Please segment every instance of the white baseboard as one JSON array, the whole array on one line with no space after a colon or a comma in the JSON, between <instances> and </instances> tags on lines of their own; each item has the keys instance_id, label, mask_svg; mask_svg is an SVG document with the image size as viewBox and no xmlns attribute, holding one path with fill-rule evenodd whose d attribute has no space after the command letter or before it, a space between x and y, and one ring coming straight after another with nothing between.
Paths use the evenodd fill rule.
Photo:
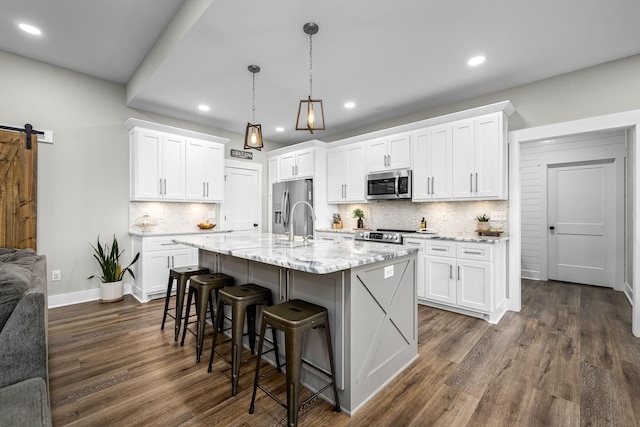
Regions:
<instances>
[{"instance_id":1,"label":"white baseboard","mask_svg":"<svg viewBox=\"0 0 640 427\"><path fill-rule=\"evenodd\" d=\"M525 269L521 270L521 278L524 279L536 280L540 280L540 271L530 270L523 270Z\"/></svg>"},{"instance_id":2,"label":"white baseboard","mask_svg":"<svg viewBox=\"0 0 640 427\"><path fill-rule=\"evenodd\" d=\"M100 288L95 288L93 289L87 290L63 294L51 295L48 296L48 308L52 308L70 305L92 301L96 301L100 299ZM131 294L131 284L124 284L124 294Z\"/></svg>"},{"instance_id":3,"label":"white baseboard","mask_svg":"<svg viewBox=\"0 0 640 427\"><path fill-rule=\"evenodd\" d=\"M633 305L633 290L629 284L625 282L624 287L624 293L626 296L632 307Z\"/></svg>"}]
</instances>

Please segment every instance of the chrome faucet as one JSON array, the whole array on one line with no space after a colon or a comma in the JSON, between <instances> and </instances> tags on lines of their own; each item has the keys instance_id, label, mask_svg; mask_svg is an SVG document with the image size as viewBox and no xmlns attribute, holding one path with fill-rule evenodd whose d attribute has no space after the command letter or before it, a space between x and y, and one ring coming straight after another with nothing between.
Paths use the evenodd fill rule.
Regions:
<instances>
[{"instance_id":1,"label":"chrome faucet","mask_svg":"<svg viewBox=\"0 0 640 427\"><path fill-rule=\"evenodd\" d=\"M317 220L315 213L311 204L306 201L299 201L292 206L290 213L289 232L288 230L289 237L289 241L294 241L293 222L294 215L295 209L298 205L302 204L306 204L309 208L310 209L313 216L314 221ZM313 231L313 226L312 229Z\"/></svg>"}]
</instances>

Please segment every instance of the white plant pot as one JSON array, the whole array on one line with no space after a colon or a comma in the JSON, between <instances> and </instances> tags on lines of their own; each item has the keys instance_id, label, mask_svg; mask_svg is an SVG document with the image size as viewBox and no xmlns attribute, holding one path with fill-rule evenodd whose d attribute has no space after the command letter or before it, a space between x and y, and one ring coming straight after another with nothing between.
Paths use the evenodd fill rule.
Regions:
<instances>
[{"instance_id":1,"label":"white plant pot","mask_svg":"<svg viewBox=\"0 0 640 427\"><path fill-rule=\"evenodd\" d=\"M123 280L115 282L101 283L100 290L101 299L99 300L102 302L114 302L122 300L124 291Z\"/></svg>"}]
</instances>

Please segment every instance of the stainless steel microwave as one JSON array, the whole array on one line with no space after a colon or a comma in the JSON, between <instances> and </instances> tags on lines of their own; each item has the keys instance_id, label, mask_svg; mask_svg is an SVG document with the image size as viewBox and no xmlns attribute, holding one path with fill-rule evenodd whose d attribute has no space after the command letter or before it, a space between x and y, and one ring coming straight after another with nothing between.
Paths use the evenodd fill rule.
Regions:
<instances>
[{"instance_id":1,"label":"stainless steel microwave","mask_svg":"<svg viewBox=\"0 0 640 427\"><path fill-rule=\"evenodd\" d=\"M368 174L366 178L367 200L392 200L411 199L412 195L412 171L408 169L388 171L377 173Z\"/></svg>"}]
</instances>

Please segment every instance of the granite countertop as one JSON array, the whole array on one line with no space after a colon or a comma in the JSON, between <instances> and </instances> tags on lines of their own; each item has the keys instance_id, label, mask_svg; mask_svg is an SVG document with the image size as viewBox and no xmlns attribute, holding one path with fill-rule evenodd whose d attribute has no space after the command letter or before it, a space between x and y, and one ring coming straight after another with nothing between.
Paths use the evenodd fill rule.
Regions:
<instances>
[{"instance_id":1,"label":"granite countertop","mask_svg":"<svg viewBox=\"0 0 640 427\"><path fill-rule=\"evenodd\" d=\"M506 236L497 237L491 236L463 235L464 236L451 236L435 234L419 233L409 233L407 234L403 234L404 238L420 239L435 240L442 240L462 242L488 243L495 244L507 241L510 238Z\"/></svg>"},{"instance_id":2,"label":"granite countertop","mask_svg":"<svg viewBox=\"0 0 640 427\"><path fill-rule=\"evenodd\" d=\"M241 235L233 233L217 235L197 236L187 236L174 239L176 243L188 245L201 249L222 254L311 273L320 274L326 274L416 253L419 248L402 245L384 244L373 242L346 242L312 241L306 245L302 240L296 240L292 245L283 235L265 234L249 234Z\"/></svg>"},{"instance_id":3,"label":"granite countertop","mask_svg":"<svg viewBox=\"0 0 640 427\"><path fill-rule=\"evenodd\" d=\"M176 236L185 235L211 235L225 233L229 233L234 230L222 230L218 229L206 230L202 230L197 228L193 229L185 230L159 231L153 231L143 232L141 228L134 229L130 229L128 234L132 236L147 237Z\"/></svg>"},{"instance_id":4,"label":"granite countertop","mask_svg":"<svg viewBox=\"0 0 640 427\"><path fill-rule=\"evenodd\" d=\"M316 232L328 232L342 234L355 234L356 230L352 229L345 228L339 229L328 228L322 229L318 228L320 229L315 229Z\"/></svg>"}]
</instances>

